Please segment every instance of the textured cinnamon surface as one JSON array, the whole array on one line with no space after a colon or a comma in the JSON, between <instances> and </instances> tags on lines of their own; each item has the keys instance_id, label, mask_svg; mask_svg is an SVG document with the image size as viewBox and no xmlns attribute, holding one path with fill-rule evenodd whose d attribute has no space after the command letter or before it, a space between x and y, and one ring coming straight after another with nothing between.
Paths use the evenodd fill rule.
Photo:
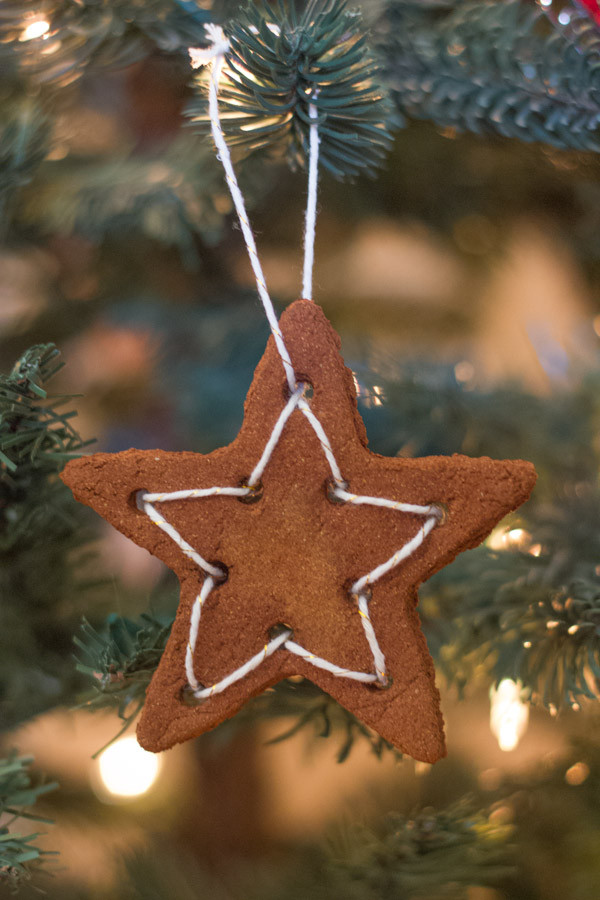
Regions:
<instances>
[{"instance_id":1,"label":"textured cinnamon surface","mask_svg":"<svg viewBox=\"0 0 600 900\"><path fill-rule=\"evenodd\" d=\"M386 458L368 451L364 426L358 413L353 378L339 354L339 338L317 305L301 299L285 310L280 325L298 377L314 385L312 407L327 432L343 475L353 492L418 504L441 503L448 509L444 523L436 527L416 553L374 585L369 611L393 682L387 690L333 676L281 648L241 681L193 708L180 699L186 680L184 664L191 608L203 582L203 572L134 505L136 491L163 492L239 484L255 466L286 399L286 382L281 362L271 337L246 398L244 424L233 443L208 455L130 450L116 454L98 454L70 462L62 475L77 499L93 508L119 530L165 562L181 579L181 599L170 639L148 691L137 734L141 745L155 752L204 733L232 715L251 697L289 675L304 675L402 751L421 761L433 762L445 754L443 726L432 663L415 609L418 585L464 550L478 545L502 518L528 498L536 477L531 463L459 456L412 459ZM208 560L226 564L229 579L213 591L203 609L195 656L195 675L204 686L216 683L262 649L274 624L284 623L293 628L293 639L316 655L353 670L372 671L372 659L356 609L347 592L347 585L390 557L421 528L423 518L389 509L331 503L324 487L330 473L318 439L302 412L294 411L263 475L264 496L251 505L231 496L168 502L158 507L180 534Z\"/></svg>"}]
</instances>

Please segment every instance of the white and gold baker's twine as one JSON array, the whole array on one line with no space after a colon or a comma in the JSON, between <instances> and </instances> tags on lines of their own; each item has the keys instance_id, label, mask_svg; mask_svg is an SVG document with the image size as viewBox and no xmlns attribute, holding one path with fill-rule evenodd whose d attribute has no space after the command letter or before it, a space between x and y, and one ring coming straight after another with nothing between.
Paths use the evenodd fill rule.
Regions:
<instances>
[{"instance_id":1,"label":"white and gold baker's twine","mask_svg":"<svg viewBox=\"0 0 600 900\"><path fill-rule=\"evenodd\" d=\"M283 365L291 395L281 412L262 453L246 484L238 487L214 487L168 492L138 492L138 505L158 528L162 529L205 574L203 585L193 604L185 660L185 668L190 689L197 700L203 700L222 692L257 668L281 647L314 666L342 678L383 686L388 684L384 655L379 645L369 612L370 586L415 553L442 518L442 509L434 504L417 505L379 497L352 494L344 480L327 435L305 396L307 385L297 383L294 371L266 285L254 238L222 128L218 105L218 85L229 44L221 28L210 24L206 29L211 46L206 49L190 51L193 65L213 64L209 92L209 110L213 136L242 229L260 297ZM373 672L360 672L341 667L312 653L293 640L293 630L285 628L267 643L248 661L221 680L207 687L199 683L195 675L194 658L202 610L212 592L226 576L226 572L203 558L176 530L157 509L155 504L213 496L242 498L254 494L289 419L295 410L301 411L312 427L321 445L332 475L331 497L342 503L380 507L425 517L424 523L415 535L386 561L355 581L348 592L356 601L358 614L373 658ZM304 243L303 292L305 299L312 299L312 276L316 219L317 183L319 142L316 107L310 103L309 156L309 184Z\"/></svg>"}]
</instances>

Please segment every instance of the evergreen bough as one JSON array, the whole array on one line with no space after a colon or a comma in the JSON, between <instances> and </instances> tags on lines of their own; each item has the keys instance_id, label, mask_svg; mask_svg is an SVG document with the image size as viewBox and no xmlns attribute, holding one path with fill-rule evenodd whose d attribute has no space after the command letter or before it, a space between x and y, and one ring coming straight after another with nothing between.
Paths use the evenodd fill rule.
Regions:
<instances>
[{"instance_id":1,"label":"evergreen bough","mask_svg":"<svg viewBox=\"0 0 600 900\"><path fill-rule=\"evenodd\" d=\"M201 40L206 22L210 21L211 15L192 0L66 0L41 0L33 9L30 0L3 0L0 22L0 62L11 66L23 76L32 78L36 83L60 88L70 84L92 67L118 68L130 65L147 56L157 49L163 52L185 54L187 47ZM48 31L26 40L25 32L27 25L40 20L49 23Z\"/></svg>"},{"instance_id":2,"label":"evergreen bough","mask_svg":"<svg viewBox=\"0 0 600 900\"><path fill-rule=\"evenodd\" d=\"M226 27L230 48L219 94L221 116L228 143L246 153L267 150L279 156L285 155L293 166L304 166L309 154L310 105L316 108L320 140L320 164L336 177L355 176L361 172L373 174L393 140L388 128L393 119L391 105L381 84L381 72L368 47L360 16L349 8L344 0L310 0L299 14L294 3L259 2L246 5ZM207 75L201 72L197 80L198 99L189 105L188 114L205 132L209 125L206 108Z\"/></svg>"},{"instance_id":3,"label":"evergreen bough","mask_svg":"<svg viewBox=\"0 0 600 900\"><path fill-rule=\"evenodd\" d=\"M388 0L381 36L381 49L386 62L386 76L400 111L410 117L427 119L441 126L485 134L495 134L528 142L540 141L562 149L600 150L598 127L600 120L600 29L584 11L567 4L559 20L552 20L540 6L523 0L459 0L455 3Z\"/></svg>"},{"instance_id":4,"label":"evergreen bough","mask_svg":"<svg viewBox=\"0 0 600 900\"><path fill-rule=\"evenodd\" d=\"M33 785L29 771L33 757L21 757L13 754L7 758L0 760L0 889L4 883L10 890L16 889L21 882L30 878L33 870L54 853L43 850L35 843L40 833L23 835L14 830L13 823L18 819L27 819L47 823L51 821L31 813L31 808L39 798L57 787L56 782Z\"/></svg>"}]
</instances>

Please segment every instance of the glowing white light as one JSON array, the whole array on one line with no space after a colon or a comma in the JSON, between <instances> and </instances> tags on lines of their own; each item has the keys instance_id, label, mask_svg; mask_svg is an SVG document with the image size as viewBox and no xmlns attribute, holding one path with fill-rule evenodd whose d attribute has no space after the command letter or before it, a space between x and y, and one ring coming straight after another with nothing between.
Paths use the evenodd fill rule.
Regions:
<instances>
[{"instance_id":1,"label":"glowing white light","mask_svg":"<svg viewBox=\"0 0 600 900\"><path fill-rule=\"evenodd\" d=\"M19 39L22 42L31 40L42 36L48 32L50 28L50 23L44 20L34 20L23 30Z\"/></svg>"},{"instance_id":2,"label":"glowing white light","mask_svg":"<svg viewBox=\"0 0 600 900\"><path fill-rule=\"evenodd\" d=\"M504 751L511 751L516 748L527 728L529 717L529 705L522 700L522 685L509 679L503 679L497 688L492 687L490 691L491 708L490 713L490 729L497 739L500 749Z\"/></svg>"},{"instance_id":3,"label":"glowing white light","mask_svg":"<svg viewBox=\"0 0 600 900\"><path fill-rule=\"evenodd\" d=\"M563 10L558 16L558 20L560 24L564 25L568 25L571 19L570 15L567 11Z\"/></svg>"},{"instance_id":4,"label":"glowing white light","mask_svg":"<svg viewBox=\"0 0 600 900\"><path fill-rule=\"evenodd\" d=\"M552 0L540 0L541 5L544 7L548 7L552 5Z\"/></svg>"},{"instance_id":5,"label":"glowing white light","mask_svg":"<svg viewBox=\"0 0 600 900\"><path fill-rule=\"evenodd\" d=\"M494 550L517 550L526 551L531 541L531 534L523 528L516 528L508 529L503 525L493 531L487 541L487 545ZM539 552L531 555L539 555L542 549L540 545Z\"/></svg>"},{"instance_id":6,"label":"glowing white light","mask_svg":"<svg viewBox=\"0 0 600 900\"><path fill-rule=\"evenodd\" d=\"M157 779L161 763L160 757L141 748L134 736L119 739L105 750L101 755L98 762L100 777L104 786L110 794L121 797L135 797L146 793Z\"/></svg>"}]
</instances>

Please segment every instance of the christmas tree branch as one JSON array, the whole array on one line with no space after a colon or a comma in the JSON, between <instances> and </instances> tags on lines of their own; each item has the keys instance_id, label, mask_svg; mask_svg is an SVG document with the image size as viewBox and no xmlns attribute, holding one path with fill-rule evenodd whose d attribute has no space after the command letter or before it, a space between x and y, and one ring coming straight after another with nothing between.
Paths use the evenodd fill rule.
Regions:
<instances>
[{"instance_id":1,"label":"christmas tree branch","mask_svg":"<svg viewBox=\"0 0 600 900\"><path fill-rule=\"evenodd\" d=\"M542 141L556 147L598 151L600 144L597 134L600 99L596 76L600 36L597 25L582 10L569 6L563 10L557 22L551 21L540 7L522 0L462 0L456 4L436 3L421 4L409 0L389 0L380 43L386 63L386 75L400 111L410 117L429 119L441 126L515 138L524 141Z\"/></svg>"},{"instance_id":2,"label":"christmas tree branch","mask_svg":"<svg viewBox=\"0 0 600 900\"><path fill-rule=\"evenodd\" d=\"M138 621L111 615L102 629L95 629L85 620L74 639L78 652L77 670L87 677L91 685L80 705L91 710L115 709L124 724L111 740L110 744L130 727L143 707L146 690L162 656L172 625L172 618L143 614ZM296 681L291 680L279 683L247 705L232 722L221 725L221 732L229 728L237 729L247 723L263 719L295 719L293 723L271 742L286 740L302 730L311 730L315 737L327 738L333 735L342 737L337 759L342 763L349 755L357 740L367 740L374 755L380 758L386 750L397 753L391 745L376 735L319 689L306 680Z\"/></svg>"},{"instance_id":3,"label":"christmas tree branch","mask_svg":"<svg viewBox=\"0 0 600 900\"><path fill-rule=\"evenodd\" d=\"M379 829L343 826L324 846L308 845L275 874L270 866L267 870L256 865L238 866L224 887L222 880L214 884L209 872L193 861L171 856L163 847L154 847L151 853L132 855L127 861L128 884L136 899L146 897L148 884L152 884L154 897L158 900L170 898L176 883L178 899L194 900L200 886L207 895L223 900L268 900L318 898L330 900L373 900L383 898L445 898L449 900L464 900L474 887L511 888L518 873L514 829L511 825L495 823L492 810L479 810L473 803L466 800L439 811L418 810L411 816L391 815Z\"/></svg>"},{"instance_id":4,"label":"christmas tree branch","mask_svg":"<svg viewBox=\"0 0 600 900\"><path fill-rule=\"evenodd\" d=\"M11 216L13 200L19 189L30 183L49 149L50 129L48 119L42 112L38 101L23 91L17 90L0 100L0 234L6 233Z\"/></svg>"},{"instance_id":5,"label":"christmas tree branch","mask_svg":"<svg viewBox=\"0 0 600 900\"><path fill-rule=\"evenodd\" d=\"M8 728L36 712L54 705L73 687L73 674L64 652L68 647L72 626L71 622L56 623L56 608L63 605L76 584L72 554L89 536L82 527L82 513L57 475L64 463L80 453L86 444L73 427L72 420L76 413L68 408L69 396L49 396L45 386L61 367L56 349L52 344L36 345L22 355L9 375L0 376L0 598L0 681L3 686L1 706L2 728Z\"/></svg>"},{"instance_id":6,"label":"christmas tree branch","mask_svg":"<svg viewBox=\"0 0 600 900\"><path fill-rule=\"evenodd\" d=\"M29 0L10 0L4 4L0 27L0 60L24 76L43 84L58 87L70 84L90 67L121 67L129 65L157 50L185 54L188 47L202 40L205 23L211 20L211 14L193 0L147 0L142 4L133 0L104 0L100 3L83 0L75 3L70 0L45 0L33 11Z\"/></svg>"},{"instance_id":7,"label":"christmas tree branch","mask_svg":"<svg viewBox=\"0 0 600 900\"><path fill-rule=\"evenodd\" d=\"M597 699L600 674L600 589L595 561L585 562L583 552L573 556L561 546L562 528L555 528L554 542L546 529L546 542L534 544L529 532L524 532L530 551L504 550L494 553L484 548L457 560L448 578L434 578L428 588L429 596L450 625L446 632L446 643L440 648L439 664L450 680L462 688L473 679L475 671L486 672L497 682L504 678L520 681L528 690L533 701L541 703L554 712L566 706L576 706L581 697ZM571 525L582 524L574 513ZM534 524L524 521L524 526L535 528Z\"/></svg>"},{"instance_id":8,"label":"christmas tree branch","mask_svg":"<svg viewBox=\"0 0 600 900\"><path fill-rule=\"evenodd\" d=\"M40 797L58 787L55 782L33 786L28 770L33 760L32 757L19 757L15 753L6 759L0 759L0 887L3 883L13 890L19 883L30 878L33 870L54 853L39 848L35 843L40 834L22 835L15 831L15 820L26 819L47 823L51 821L34 814L30 809Z\"/></svg>"},{"instance_id":9,"label":"christmas tree branch","mask_svg":"<svg viewBox=\"0 0 600 900\"><path fill-rule=\"evenodd\" d=\"M77 670L92 680L92 687L82 699L81 705L91 710L106 708L116 709L124 725L109 743L115 741L133 722L143 707L146 690L162 656L172 625L172 619L161 620L148 614L143 614L137 622L113 614L108 618L105 629L99 631L84 620L79 634L74 637L75 644L79 651ZM96 755L103 751L101 747Z\"/></svg>"},{"instance_id":10,"label":"christmas tree branch","mask_svg":"<svg viewBox=\"0 0 600 900\"><path fill-rule=\"evenodd\" d=\"M388 128L395 120L390 103L380 85L380 71L367 47L360 17L348 8L345 0L311 0L299 14L294 3L254 3L244 6L226 28L230 48L219 94L222 121L228 142L246 153L260 150L286 156L291 165L305 165L309 152L310 107L314 107L318 118L321 164L337 177L354 176L361 172L372 173L381 162L392 141ZM209 126L206 104L207 76L201 73L197 80L197 99L189 106L188 114L204 133Z\"/></svg>"},{"instance_id":11,"label":"christmas tree branch","mask_svg":"<svg viewBox=\"0 0 600 900\"><path fill-rule=\"evenodd\" d=\"M344 896L344 890L350 890L353 884L362 887L366 896L432 897L442 890L444 897L463 897L468 886L500 886L517 873L513 826L493 823L488 812L477 811L469 800L464 800L442 811L424 810L410 817L398 815L390 816L380 832L364 829L348 830L330 863L329 875L334 887L334 896Z\"/></svg>"},{"instance_id":12,"label":"christmas tree branch","mask_svg":"<svg viewBox=\"0 0 600 900\"><path fill-rule=\"evenodd\" d=\"M20 224L35 227L43 233L75 233L99 243L107 236L134 231L148 239L176 246L189 257L194 254L194 242L198 234L213 241L219 235L223 219L223 191L222 178L213 152L190 135L177 137L160 155L135 155L81 162L68 158L59 162L48 161L39 169L34 184L22 196L18 212Z\"/></svg>"},{"instance_id":13,"label":"christmas tree branch","mask_svg":"<svg viewBox=\"0 0 600 900\"><path fill-rule=\"evenodd\" d=\"M34 543L47 528L48 522L55 518L63 519L62 504L66 491L57 477L59 471L68 460L80 454L81 450L92 441L83 442L71 423L76 411L63 409L71 398L66 396L49 397L43 385L59 371L58 350L51 344L33 346L18 360L9 376L0 376L0 552Z\"/></svg>"}]
</instances>

